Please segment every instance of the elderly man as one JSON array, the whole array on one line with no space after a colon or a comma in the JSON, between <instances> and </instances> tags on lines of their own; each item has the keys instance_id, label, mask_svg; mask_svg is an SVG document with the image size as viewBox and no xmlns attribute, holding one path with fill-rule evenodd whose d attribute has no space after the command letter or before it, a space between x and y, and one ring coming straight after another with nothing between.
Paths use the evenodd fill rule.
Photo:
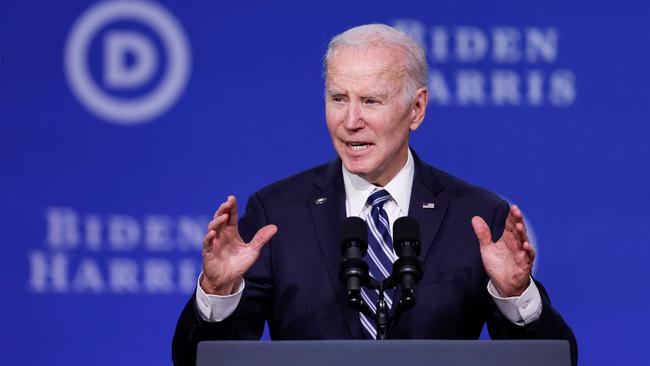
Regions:
<instances>
[{"instance_id":1,"label":"elderly man","mask_svg":"<svg viewBox=\"0 0 650 366\"><path fill-rule=\"evenodd\" d=\"M486 321L492 338L558 338L570 340L575 364L576 350L575 339L571 331L551 305L543 288L530 277L535 252L528 239L521 211L489 192L461 181L424 163L409 148L409 136L423 121L428 100L426 59L420 46L402 32L386 25L373 24L353 28L331 39L324 61L326 80L326 121L338 159L271 185L249 197L245 216L238 222L237 200L231 196L217 209L204 240L203 267L195 295L189 301L178 322L173 344L173 359L176 364L193 364L198 341L224 339L259 339L267 320L272 339L334 339L375 338L377 334L372 321L348 306L345 288L337 277L340 263L339 230L345 217L356 216L364 218L370 227L368 261L371 275L379 280L385 277L395 256L385 245L391 241L390 227L397 218L408 215L417 220L422 228L422 259L424 276L416 288L417 303L392 326L387 338L452 339L477 339ZM365 291L363 295L367 302L377 295Z\"/></svg>"}]
</instances>

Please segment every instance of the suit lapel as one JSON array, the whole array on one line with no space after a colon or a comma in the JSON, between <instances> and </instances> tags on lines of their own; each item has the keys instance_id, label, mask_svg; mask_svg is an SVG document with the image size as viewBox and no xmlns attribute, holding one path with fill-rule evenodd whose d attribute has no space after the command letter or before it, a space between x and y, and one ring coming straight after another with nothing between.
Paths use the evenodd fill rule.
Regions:
<instances>
[{"instance_id":1,"label":"suit lapel","mask_svg":"<svg viewBox=\"0 0 650 366\"><path fill-rule=\"evenodd\" d=\"M410 202L409 209L409 216L413 218L419 223L421 231L421 246L422 244L420 259L424 261L432 246L437 233L444 219L448 204L443 199L441 193L443 187L436 177L432 168L420 160L413 151L415 163L415 170ZM430 204L434 204L432 208Z\"/></svg>"},{"instance_id":2,"label":"suit lapel","mask_svg":"<svg viewBox=\"0 0 650 366\"><path fill-rule=\"evenodd\" d=\"M347 322L352 338L362 338L363 334L360 325L359 314L348 305L346 290L339 280L338 275L342 257L340 250L340 228L346 216L345 193L340 159L327 165L323 175L318 177L314 180L317 192L308 203L312 217L313 223L320 246L321 252L324 258L331 284L336 294L337 300Z\"/></svg>"},{"instance_id":3,"label":"suit lapel","mask_svg":"<svg viewBox=\"0 0 650 366\"><path fill-rule=\"evenodd\" d=\"M411 149L414 160L414 168L415 168L410 200L408 216L416 220L420 226L421 236L421 253L419 257L423 263L433 245L433 242L442 222L444 219L448 204L442 199L440 193L444 189L436 177L432 168L420 160L416 153ZM397 304L400 297L399 286L392 294L393 304Z\"/></svg>"}]
</instances>

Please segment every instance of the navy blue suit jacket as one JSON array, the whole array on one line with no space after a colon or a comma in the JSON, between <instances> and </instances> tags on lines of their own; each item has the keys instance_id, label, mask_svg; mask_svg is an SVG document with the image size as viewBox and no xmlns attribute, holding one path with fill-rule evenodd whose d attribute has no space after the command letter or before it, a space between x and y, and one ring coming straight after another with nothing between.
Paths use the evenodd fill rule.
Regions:
<instances>
[{"instance_id":1,"label":"navy blue suit jacket","mask_svg":"<svg viewBox=\"0 0 650 366\"><path fill-rule=\"evenodd\" d=\"M264 321L268 321L272 339L362 339L363 335L358 312L348 307L345 287L338 280L339 267L342 260L339 247L341 225L346 216L345 193L340 160L331 162L270 185L251 196L238 226L244 240L249 241L258 229L270 223L277 225L280 231L263 248L259 258L245 276L245 287L240 304L231 316L219 323L204 322L199 315L193 296L179 318L173 342L173 360L178 365L193 364L198 341L206 340L239 339L259 339L263 331ZM484 270L477 241L470 220L475 215L483 217L490 227L495 239L501 235L509 209L508 203L492 193L466 183L424 163L414 153L415 169L409 214L419 222L422 233L422 249L420 257L423 263L424 276L416 288L416 305L402 316L389 333L388 338L429 339L477 339L486 321L491 338L549 338L566 339L571 342L574 364L577 353L575 339L571 330L551 305L543 287L537 282L542 296L543 310L539 320L524 327L515 326L501 314L486 289L488 278ZM423 208L423 203L432 203L436 208ZM326 198L325 203L315 204L318 198Z\"/></svg>"}]
</instances>

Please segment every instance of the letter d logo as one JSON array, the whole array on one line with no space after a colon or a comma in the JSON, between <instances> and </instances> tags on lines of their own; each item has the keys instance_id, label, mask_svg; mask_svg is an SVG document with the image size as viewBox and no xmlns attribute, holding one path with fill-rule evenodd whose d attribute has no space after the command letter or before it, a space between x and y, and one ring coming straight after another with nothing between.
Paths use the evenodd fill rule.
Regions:
<instances>
[{"instance_id":1,"label":"letter d logo","mask_svg":"<svg viewBox=\"0 0 650 366\"><path fill-rule=\"evenodd\" d=\"M149 121L157 117L173 106L184 90L190 74L191 55L187 39L181 27L172 15L158 4L142 1L127 1L120 0L98 3L84 12L71 29L66 44L64 56L65 73L71 89L81 104L98 117L107 121L120 124L131 125ZM102 35L98 42L102 51L101 72L96 78L102 81L101 85L93 79L89 66L89 49L97 35ZM138 30L124 29L110 29L105 32L100 32L114 22L136 22L150 30L152 35ZM163 50L159 52L153 39L152 34L160 39ZM140 89L155 83L151 90L143 93ZM119 96L117 92L130 92L125 96ZM166 63L159 62L161 56L166 58ZM154 83L156 75L161 75L160 80ZM162 64L166 65L165 70L158 70Z\"/></svg>"}]
</instances>

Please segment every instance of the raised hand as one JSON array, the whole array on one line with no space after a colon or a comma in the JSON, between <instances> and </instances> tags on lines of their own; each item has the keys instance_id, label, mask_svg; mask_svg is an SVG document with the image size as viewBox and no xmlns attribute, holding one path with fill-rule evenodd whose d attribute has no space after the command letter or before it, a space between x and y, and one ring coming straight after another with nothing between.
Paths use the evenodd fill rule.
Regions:
<instances>
[{"instance_id":1,"label":"raised hand","mask_svg":"<svg viewBox=\"0 0 650 366\"><path fill-rule=\"evenodd\" d=\"M472 218L472 226L480 244L481 255L484 267L493 284L503 297L520 296L529 285L535 251L529 240L522 212L517 206L513 205L510 209L505 225L503 234L498 241L493 242L489 227L481 217L476 216Z\"/></svg>"},{"instance_id":2,"label":"raised hand","mask_svg":"<svg viewBox=\"0 0 650 366\"><path fill-rule=\"evenodd\" d=\"M273 225L268 225L260 229L249 243L245 243L239 234L238 226L237 202L235 196L229 196L226 202L222 203L215 213L213 219L208 226L208 231L203 241L203 275L199 283L207 294L228 295L236 292L240 286L243 279L243 275L253 264L258 257L260 250L271 238L277 231L277 227Z\"/></svg>"}]
</instances>

